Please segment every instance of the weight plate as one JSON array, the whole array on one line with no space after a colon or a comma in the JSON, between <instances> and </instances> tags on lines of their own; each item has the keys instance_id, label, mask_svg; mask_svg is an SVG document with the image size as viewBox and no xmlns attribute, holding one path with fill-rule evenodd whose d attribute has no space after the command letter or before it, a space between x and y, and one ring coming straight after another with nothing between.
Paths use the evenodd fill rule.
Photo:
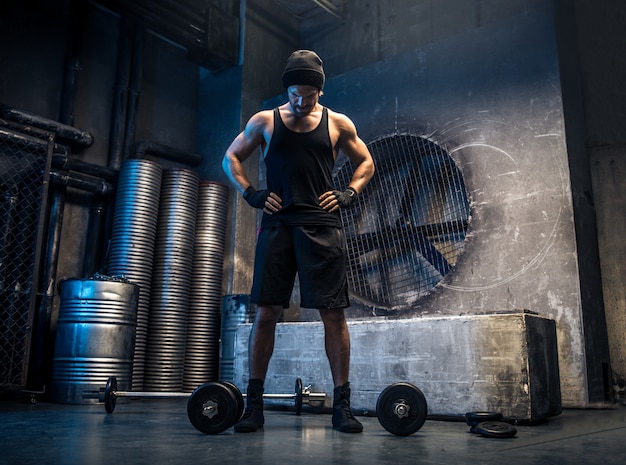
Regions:
<instances>
[{"instance_id":1,"label":"weight plate","mask_svg":"<svg viewBox=\"0 0 626 465\"><path fill-rule=\"evenodd\" d=\"M499 412L478 411L474 412L468 412L465 414L466 422L469 426L476 426L478 423L488 421L501 421L503 418L503 414Z\"/></svg>"},{"instance_id":2,"label":"weight plate","mask_svg":"<svg viewBox=\"0 0 626 465\"><path fill-rule=\"evenodd\" d=\"M514 437L518 430L513 426L507 423L499 421L486 421L478 424L475 428L476 432L486 437L499 438L509 438Z\"/></svg>"},{"instance_id":3,"label":"weight plate","mask_svg":"<svg viewBox=\"0 0 626 465\"><path fill-rule=\"evenodd\" d=\"M299 378L297 378L295 384L295 405L296 415L301 415L302 409L303 397L302 393L303 387L302 380Z\"/></svg>"},{"instance_id":4,"label":"weight plate","mask_svg":"<svg viewBox=\"0 0 626 465\"><path fill-rule=\"evenodd\" d=\"M238 410L238 401L230 388L221 383L215 382L210 382L202 385L195 389L188 400L187 409L188 417L193 426L200 431L206 434L217 434L222 432L234 424Z\"/></svg>"},{"instance_id":5,"label":"weight plate","mask_svg":"<svg viewBox=\"0 0 626 465\"><path fill-rule=\"evenodd\" d=\"M395 435L402 436L407 436L412 434L419 430L426 421L427 413L427 403L424 395L417 387L409 383L396 383L389 386L382 391L377 400L376 409L378 419L381 425L389 432Z\"/></svg>"},{"instance_id":6,"label":"weight plate","mask_svg":"<svg viewBox=\"0 0 626 465\"><path fill-rule=\"evenodd\" d=\"M115 393L117 390L117 380L115 376L113 376L108 378L105 389L104 399L105 409L108 414L112 414L115 408L116 404L116 397Z\"/></svg>"},{"instance_id":7,"label":"weight plate","mask_svg":"<svg viewBox=\"0 0 626 465\"><path fill-rule=\"evenodd\" d=\"M231 390L236 399L237 403L237 413L233 424L239 421L243 413L245 405L244 404L244 399L242 394L238 387L233 383L229 381L221 381L221 383Z\"/></svg>"}]
</instances>

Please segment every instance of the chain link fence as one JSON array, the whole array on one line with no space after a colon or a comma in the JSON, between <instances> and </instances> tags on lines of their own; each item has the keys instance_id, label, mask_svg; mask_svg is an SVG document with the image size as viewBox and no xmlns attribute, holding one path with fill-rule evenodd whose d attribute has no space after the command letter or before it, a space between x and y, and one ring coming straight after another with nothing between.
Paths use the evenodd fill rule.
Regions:
<instances>
[{"instance_id":1,"label":"chain link fence","mask_svg":"<svg viewBox=\"0 0 626 465\"><path fill-rule=\"evenodd\" d=\"M31 338L36 305L39 273L43 243L50 161L55 139L51 135L46 139L25 134L5 125L0 119L0 390L11 390L23 388L26 382Z\"/></svg>"}]
</instances>

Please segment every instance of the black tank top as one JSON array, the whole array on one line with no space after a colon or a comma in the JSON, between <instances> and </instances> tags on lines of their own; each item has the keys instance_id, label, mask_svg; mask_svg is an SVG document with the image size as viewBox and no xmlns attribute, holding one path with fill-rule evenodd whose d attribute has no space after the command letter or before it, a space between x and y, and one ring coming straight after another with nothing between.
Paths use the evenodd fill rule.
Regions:
<instances>
[{"instance_id":1,"label":"black tank top","mask_svg":"<svg viewBox=\"0 0 626 465\"><path fill-rule=\"evenodd\" d=\"M328 112L324 106L319 125L311 131L304 133L292 131L282 121L278 108L274 108L274 130L264 159L267 172L267 188L279 195L283 202L283 208L278 212L271 215L263 213L262 226L267 227L281 223L287 225L318 225L341 226L339 212L328 213L319 206L319 195L333 189L332 174L334 163L333 150L328 128Z\"/></svg>"}]
</instances>

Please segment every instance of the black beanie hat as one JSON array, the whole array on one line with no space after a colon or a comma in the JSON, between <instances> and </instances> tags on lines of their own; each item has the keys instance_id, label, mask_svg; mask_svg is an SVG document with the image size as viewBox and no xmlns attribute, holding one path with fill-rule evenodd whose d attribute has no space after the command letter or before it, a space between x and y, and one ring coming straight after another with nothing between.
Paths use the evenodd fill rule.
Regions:
<instances>
[{"instance_id":1,"label":"black beanie hat","mask_svg":"<svg viewBox=\"0 0 626 465\"><path fill-rule=\"evenodd\" d=\"M285 89L293 85L309 85L319 89L323 89L325 77L321 58L315 52L307 50L297 50L291 54L287 61L285 68L282 75L282 82Z\"/></svg>"}]
</instances>

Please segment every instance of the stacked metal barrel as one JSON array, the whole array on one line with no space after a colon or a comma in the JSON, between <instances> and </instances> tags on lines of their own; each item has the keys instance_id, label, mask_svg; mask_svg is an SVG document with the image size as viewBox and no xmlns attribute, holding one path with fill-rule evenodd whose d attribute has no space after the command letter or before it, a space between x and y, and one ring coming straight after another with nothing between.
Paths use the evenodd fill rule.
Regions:
<instances>
[{"instance_id":1,"label":"stacked metal barrel","mask_svg":"<svg viewBox=\"0 0 626 465\"><path fill-rule=\"evenodd\" d=\"M149 314L154 254L163 170L162 166L149 160L139 159L129 159L122 164L119 175L112 233L108 254L107 273L113 276L122 276L140 287L139 301L138 306L132 380L132 390L139 390L143 389Z\"/></svg>"},{"instance_id":2,"label":"stacked metal barrel","mask_svg":"<svg viewBox=\"0 0 626 465\"><path fill-rule=\"evenodd\" d=\"M150 391L162 391L181 392L182 386L187 328L187 319L193 257L199 178L195 172L183 169L173 169L164 171L161 192L160 211L156 239L149 315L144 388Z\"/></svg>"},{"instance_id":3,"label":"stacked metal barrel","mask_svg":"<svg viewBox=\"0 0 626 465\"><path fill-rule=\"evenodd\" d=\"M132 390L173 391L191 391L200 384L216 379L218 370L221 315L222 275L228 202L228 187L218 183L200 181L194 172L184 169L165 169L150 160L133 159L125 161L121 167L111 243L108 259L108 274L123 276L141 287L138 309L132 384Z\"/></svg>"},{"instance_id":4,"label":"stacked metal barrel","mask_svg":"<svg viewBox=\"0 0 626 465\"><path fill-rule=\"evenodd\" d=\"M226 232L225 226L227 217L228 189L225 185L209 181L200 183L192 270L190 300L187 330L187 336L183 383L183 390L190 391L207 381L217 379L219 367L219 350L223 261L225 248Z\"/></svg>"}]
</instances>

